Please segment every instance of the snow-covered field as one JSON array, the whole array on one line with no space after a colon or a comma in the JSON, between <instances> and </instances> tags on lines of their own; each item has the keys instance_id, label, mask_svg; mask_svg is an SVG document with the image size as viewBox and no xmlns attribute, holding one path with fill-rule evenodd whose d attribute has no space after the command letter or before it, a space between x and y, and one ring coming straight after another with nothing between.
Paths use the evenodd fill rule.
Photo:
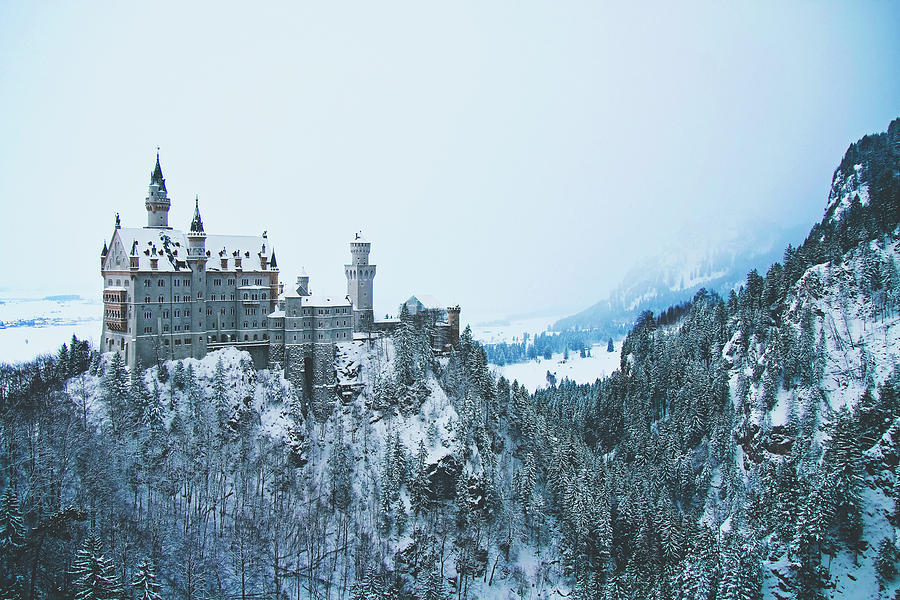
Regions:
<instances>
[{"instance_id":1,"label":"snow-covered field","mask_svg":"<svg viewBox=\"0 0 900 600\"><path fill-rule=\"evenodd\" d=\"M472 326L473 338L482 343L500 343L505 342L509 343L521 340L524 333L532 334L538 334L547 330L551 324L560 319L559 315L535 317L525 319L507 320L500 320L487 323L479 323Z\"/></svg>"},{"instance_id":2,"label":"snow-covered field","mask_svg":"<svg viewBox=\"0 0 900 600\"><path fill-rule=\"evenodd\" d=\"M68 342L74 333L79 339L87 339L95 346L99 338L101 329L102 303L96 300L74 297L35 297L24 294L4 293L0 301L0 362L16 363L30 360L39 354L56 352L61 345Z\"/></svg>"},{"instance_id":3,"label":"snow-covered field","mask_svg":"<svg viewBox=\"0 0 900 600\"><path fill-rule=\"evenodd\" d=\"M67 343L71 340L73 333L79 339L91 341L92 347L96 347L100 336L101 324L99 319L91 322L83 322L67 325L62 325L39 327L20 327L0 329L0 362L11 363L26 362L41 354L50 353L55 353L63 343Z\"/></svg>"},{"instance_id":4,"label":"snow-covered field","mask_svg":"<svg viewBox=\"0 0 900 600\"><path fill-rule=\"evenodd\" d=\"M565 377L577 383L593 383L596 379L606 377L619 367L621 339L615 342L615 352L606 352L606 344L597 344L592 347L590 357L581 358L577 352L570 352L569 360L564 360L562 353L554 354L551 360L540 359L493 368L498 375L502 375L511 382L515 380L531 392L548 386L547 375L548 371L554 375L560 383Z\"/></svg>"}]
</instances>

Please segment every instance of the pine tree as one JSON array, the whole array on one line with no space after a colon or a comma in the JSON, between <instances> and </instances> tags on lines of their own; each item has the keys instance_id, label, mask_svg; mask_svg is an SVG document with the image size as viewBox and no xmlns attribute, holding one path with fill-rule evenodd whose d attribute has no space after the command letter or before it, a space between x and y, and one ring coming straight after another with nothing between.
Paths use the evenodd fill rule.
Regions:
<instances>
[{"instance_id":1,"label":"pine tree","mask_svg":"<svg viewBox=\"0 0 900 600\"><path fill-rule=\"evenodd\" d=\"M121 593L120 587L113 570L113 565L102 554L101 540L93 532L85 541L83 546L76 554L71 573L74 580L75 600L119 600Z\"/></svg>"},{"instance_id":2,"label":"pine tree","mask_svg":"<svg viewBox=\"0 0 900 600\"><path fill-rule=\"evenodd\" d=\"M732 540L726 549L722 562L722 577L718 589L717 600L760 600L762 596L761 586L762 582L761 562L754 547L749 541L737 538Z\"/></svg>"},{"instance_id":3,"label":"pine tree","mask_svg":"<svg viewBox=\"0 0 900 600\"><path fill-rule=\"evenodd\" d=\"M426 461L427 455L424 442L420 440L410 483L409 488L411 505L416 516L427 509L429 501L429 485Z\"/></svg>"},{"instance_id":4,"label":"pine tree","mask_svg":"<svg viewBox=\"0 0 900 600\"><path fill-rule=\"evenodd\" d=\"M127 425L127 408L129 401L129 379L121 353L114 352L108 367L101 382L101 397L107 408L110 421L114 432L123 432Z\"/></svg>"},{"instance_id":5,"label":"pine tree","mask_svg":"<svg viewBox=\"0 0 900 600\"><path fill-rule=\"evenodd\" d=\"M161 585L156 582L156 575L153 563L151 559L144 559L138 566L138 570L134 579L133 586L137 593L138 600L162 600L159 591Z\"/></svg>"},{"instance_id":6,"label":"pine tree","mask_svg":"<svg viewBox=\"0 0 900 600\"><path fill-rule=\"evenodd\" d=\"M24 581L20 567L21 553L25 544L25 527L17 496L9 484L4 494L0 500L0 600L20 600Z\"/></svg>"},{"instance_id":7,"label":"pine tree","mask_svg":"<svg viewBox=\"0 0 900 600\"><path fill-rule=\"evenodd\" d=\"M441 576L439 570L433 566L420 587L419 597L423 600L447 600L451 597L448 589L446 583Z\"/></svg>"},{"instance_id":8,"label":"pine tree","mask_svg":"<svg viewBox=\"0 0 900 600\"><path fill-rule=\"evenodd\" d=\"M150 392L143 379L143 372L139 365L130 371L129 376L129 386L128 405L126 419L126 427L132 430L139 428L145 420L146 414L151 398Z\"/></svg>"},{"instance_id":9,"label":"pine tree","mask_svg":"<svg viewBox=\"0 0 900 600\"><path fill-rule=\"evenodd\" d=\"M839 412L831 427L831 439L825 458L830 493L827 499L842 538L846 542L854 549L862 534L861 504L860 491L863 482L862 473L862 455L857 424L851 413L845 408Z\"/></svg>"},{"instance_id":10,"label":"pine tree","mask_svg":"<svg viewBox=\"0 0 900 600\"><path fill-rule=\"evenodd\" d=\"M337 422L337 435L329 462L332 507L337 510L346 511L349 507L352 500L352 460L349 449L344 440L343 423Z\"/></svg>"},{"instance_id":11,"label":"pine tree","mask_svg":"<svg viewBox=\"0 0 900 600\"><path fill-rule=\"evenodd\" d=\"M0 502L0 557L6 557L22 548L25 542L25 527L17 495L9 484Z\"/></svg>"},{"instance_id":12,"label":"pine tree","mask_svg":"<svg viewBox=\"0 0 900 600\"><path fill-rule=\"evenodd\" d=\"M794 582L798 600L818 600L823 597L822 592L827 574L821 563L822 546L825 540L825 532L829 518L826 508L825 492L822 485L813 489L800 511L795 536L790 545L789 555L792 560L791 566L794 576Z\"/></svg>"}]
</instances>

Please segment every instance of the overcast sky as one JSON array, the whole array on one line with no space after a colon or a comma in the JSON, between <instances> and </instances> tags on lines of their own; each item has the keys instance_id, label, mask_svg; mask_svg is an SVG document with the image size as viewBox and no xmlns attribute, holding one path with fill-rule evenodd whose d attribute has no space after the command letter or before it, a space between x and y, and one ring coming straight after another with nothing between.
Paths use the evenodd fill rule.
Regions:
<instances>
[{"instance_id":1,"label":"overcast sky","mask_svg":"<svg viewBox=\"0 0 900 600\"><path fill-rule=\"evenodd\" d=\"M207 233L268 233L285 282L305 266L315 293L345 294L344 267L352 234L361 228L374 245L376 313L392 312L412 292L462 304L470 318L546 309L569 313L599 300L633 264L687 229L705 233L725 222L811 224L821 217L831 175L850 141L884 129L900 112L900 13L896 2L720 3L484 2L415 2L218 3L150 2L72 3L0 2L0 247L2 288L100 294L99 253L119 211L126 226L146 225L144 202L157 145L172 202L169 224L186 229L198 193Z\"/></svg>"}]
</instances>

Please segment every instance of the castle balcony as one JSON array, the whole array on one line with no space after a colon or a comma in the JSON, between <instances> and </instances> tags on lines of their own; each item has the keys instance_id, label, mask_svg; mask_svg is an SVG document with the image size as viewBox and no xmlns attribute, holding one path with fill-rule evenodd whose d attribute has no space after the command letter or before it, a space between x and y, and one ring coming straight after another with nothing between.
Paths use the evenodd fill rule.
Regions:
<instances>
[{"instance_id":1,"label":"castle balcony","mask_svg":"<svg viewBox=\"0 0 900 600\"><path fill-rule=\"evenodd\" d=\"M106 328L109 330L119 332L127 332L127 321L125 318L111 317L106 317L105 320Z\"/></svg>"},{"instance_id":2,"label":"castle balcony","mask_svg":"<svg viewBox=\"0 0 900 600\"><path fill-rule=\"evenodd\" d=\"M124 304L127 300L127 292L125 288L121 287L106 287L103 292L103 297L104 303L120 303Z\"/></svg>"},{"instance_id":3,"label":"castle balcony","mask_svg":"<svg viewBox=\"0 0 900 600\"><path fill-rule=\"evenodd\" d=\"M104 319L107 329L114 331L121 332L127 331L127 316L128 312L127 301L127 292L125 288L117 287L106 287L103 292L104 306Z\"/></svg>"}]
</instances>

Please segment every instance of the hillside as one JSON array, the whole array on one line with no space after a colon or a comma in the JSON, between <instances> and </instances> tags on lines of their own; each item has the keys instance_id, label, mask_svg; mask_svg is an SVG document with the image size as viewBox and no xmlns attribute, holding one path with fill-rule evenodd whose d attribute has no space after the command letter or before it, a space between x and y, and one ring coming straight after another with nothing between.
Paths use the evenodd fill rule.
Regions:
<instances>
[{"instance_id":1,"label":"hillside","mask_svg":"<svg viewBox=\"0 0 900 600\"><path fill-rule=\"evenodd\" d=\"M799 227L784 229L772 227L754 227L740 231L723 229L713 232L705 247L696 246L695 236L685 234L656 257L645 260L631 268L622 281L607 297L580 312L557 321L552 327L556 332L571 329L600 329L608 336L619 336L628 332L639 314L646 310L658 312L689 298L702 288L725 295L743 282L747 272L753 269L764 269L781 258L786 244L803 238L805 230Z\"/></svg>"},{"instance_id":2,"label":"hillside","mask_svg":"<svg viewBox=\"0 0 900 600\"><path fill-rule=\"evenodd\" d=\"M254 370L248 356L234 348L129 374L117 354L97 355L81 342L27 364L0 368L0 490L0 597L9 598L400 598L744 599L894 598L900 585L896 529L900 522L900 329L900 210L900 119L886 133L853 144L836 172L825 215L800 247L789 247L763 276L751 269L740 288L724 297L701 289L670 314L643 313L623 341L616 372L590 385L561 380L534 392L491 374L485 351L466 330L449 358L431 355L426 332L405 320L394 335L369 345L338 344L334 370L347 392L326 402L305 403L277 370Z\"/></svg>"}]
</instances>

